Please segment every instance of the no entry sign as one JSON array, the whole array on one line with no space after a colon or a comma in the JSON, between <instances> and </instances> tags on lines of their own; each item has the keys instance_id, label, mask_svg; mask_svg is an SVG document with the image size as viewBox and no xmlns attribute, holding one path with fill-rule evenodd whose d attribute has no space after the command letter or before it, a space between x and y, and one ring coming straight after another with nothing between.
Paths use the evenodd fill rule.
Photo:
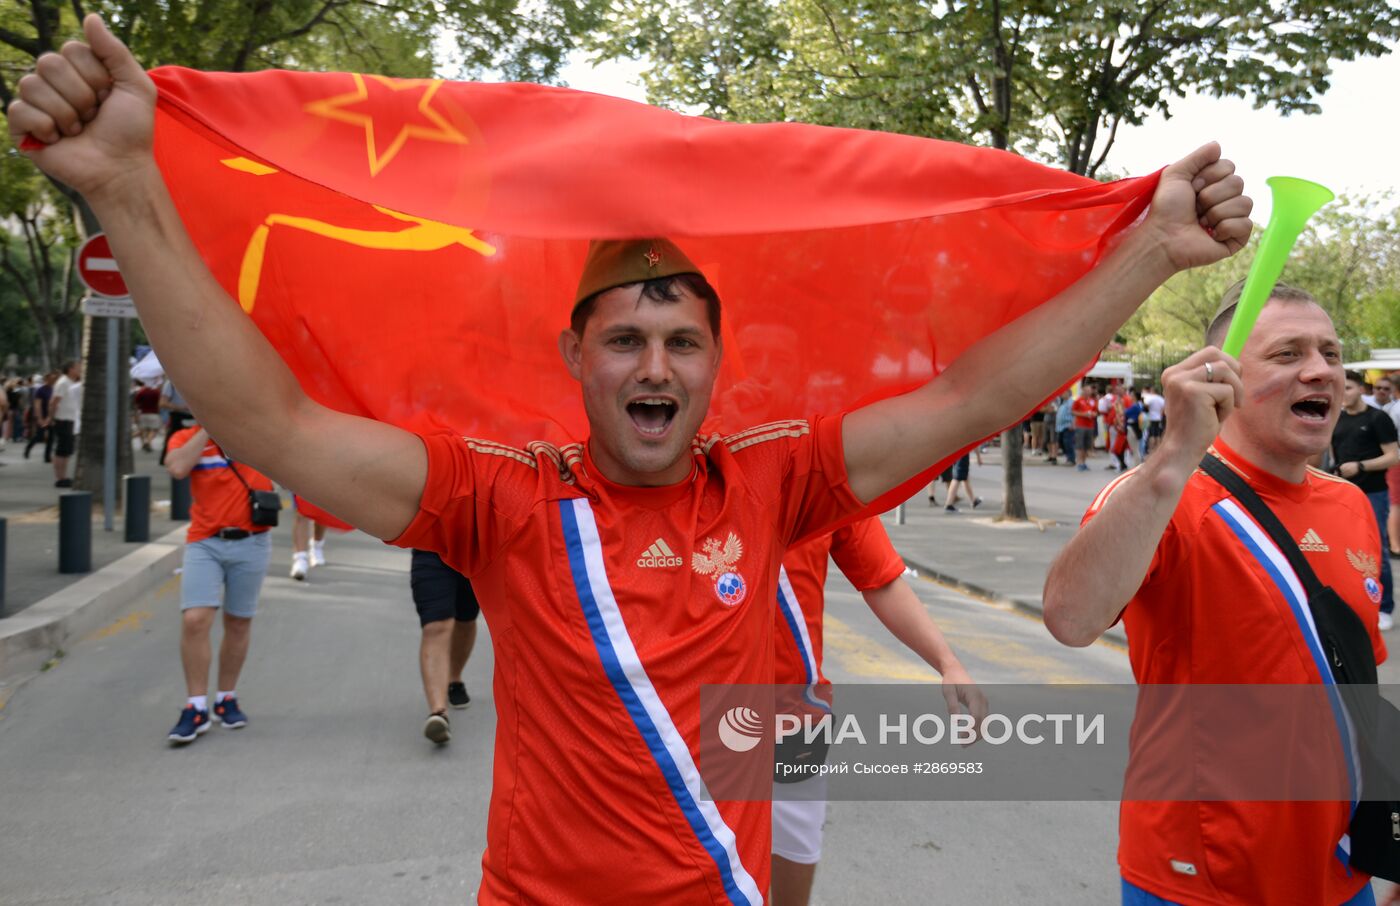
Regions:
<instances>
[{"instance_id":1,"label":"no entry sign","mask_svg":"<svg viewBox=\"0 0 1400 906\"><path fill-rule=\"evenodd\" d=\"M119 297L128 296L129 292L117 266L116 261L112 254L105 234L99 232L86 240L80 249L78 257L78 271L80 279L87 288L95 294L111 297Z\"/></svg>"}]
</instances>

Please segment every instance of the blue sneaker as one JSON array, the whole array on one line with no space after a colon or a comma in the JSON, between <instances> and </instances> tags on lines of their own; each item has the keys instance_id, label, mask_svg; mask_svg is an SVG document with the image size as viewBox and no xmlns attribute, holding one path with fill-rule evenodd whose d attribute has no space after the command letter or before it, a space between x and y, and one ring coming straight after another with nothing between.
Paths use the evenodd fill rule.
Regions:
<instances>
[{"instance_id":1,"label":"blue sneaker","mask_svg":"<svg viewBox=\"0 0 1400 906\"><path fill-rule=\"evenodd\" d=\"M214 705L214 719L221 721L225 728L230 729L241 728L247 724L247 715L239 708L236 697L230 696Z\"/></svg>"},{"instance_id":2,"label":"blue sneaker","mask_svg":"<svg viewBox=\"0 0 1400 906\"><path fill-rule=\"evenodd\" d=\"M208 711L198 709L191 703L185 707L178 722L167 737L172 743L181 744L187 744L195 740L197 736L207 731L211 725Z\"/></svg>"}]
</instances>

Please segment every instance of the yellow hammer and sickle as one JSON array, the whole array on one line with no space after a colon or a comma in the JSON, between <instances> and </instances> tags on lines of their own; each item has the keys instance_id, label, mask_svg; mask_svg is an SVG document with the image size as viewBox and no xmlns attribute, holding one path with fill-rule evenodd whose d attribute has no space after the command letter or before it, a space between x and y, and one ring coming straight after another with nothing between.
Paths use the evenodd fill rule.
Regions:
<instances>
[{"instance_id":1,"label":"yellow hammer and sickle","mask_svg":"<svg viewBox=\"0 0 1400 906\"><path fill-rule=\"evenodd\" d=\"M344 227L309 218L274 213L256 228L244 253L238 284L238 300L246 313L253 311L263 267L267 242L273 226L282 226L304 231L336 241L368 249L423 252L440 250L455 245L460 245L487 257L494 255L497 248L476 237L471 230L404 214L374 205L376 210L388 216L413 225L399 231L375 231Z\"/></svg>"},{"instance_id":2,"label":"yellow hammer and sickle","mask_svg":"<svg viewBox=\"0 0 1400 906\"><path fill-rule=\"evenodd\" d=\"M365 230L340 226L309 218L283 214L271 214L255 230L245 250L240 270L238 285L238 300L245 313L251 313L254 307L263 267L267 243L273 226L282 226L304 231L336 241L368 249L400 251L437 251L455 245L460 245L486 257L493 256L498 249L475 236L472 230L405 214L375 204L374 209L387 216L412 225L404 229L395 231ZM232 169L258 176L269 175L278 172L275 168L244 158L232 158L220 162Z\"/></svg>"}]
</instances>

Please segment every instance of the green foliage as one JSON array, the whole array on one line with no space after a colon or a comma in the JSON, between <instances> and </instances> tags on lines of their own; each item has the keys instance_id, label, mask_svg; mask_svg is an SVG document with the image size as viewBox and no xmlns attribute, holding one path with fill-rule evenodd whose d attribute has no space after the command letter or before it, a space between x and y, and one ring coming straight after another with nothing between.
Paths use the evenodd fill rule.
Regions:
<instances>
[{"instance_id":1,"label":"green foliage","mask_svg":"<svg viewBox=\"0 0 1400 906\"><path fill-rule=\"evenodd\" d=\"M1389 195L1378 198L1340 199L1317 213L1297 242L1281 280L1312 293L1332 317L1341 339L1359 347L1400 347L1400 212ZM1157 345L1198 347L1217 304L1227 288L1246 275L1261 231L1256 230L1249 249L1216 265L1177 274L1155 292L1119 334L1133 349L1149 349Z\"/></svg>"},{"instance_id":2,"label":"green foliage","mask_svg":"<svg viewBox=\"0 0 1400 906\"><path fill-rule=\"evenodd\" d=\"M14 154L7 134L0 138L0 338L0 360L14 352L22 360L32 359L45 363L76 352L81 324L76 283L69 269L69 260L79 241L68 202L28 161Z\"/></svg>"},{"instance_id":3,"label":"green foliage","mask_svg":"<svg viewBox=\"0 0 1400 906\"><path fill-rule=\"evenodd\" d=\"M643 77L651 101L725 118L749 121L790 119L987 143L1055 159L1074 172L1096 175L1121 124L1138 125L1153 111L1169 113L1171 102L1190 93L1248 97L1286 113L1317 111L1316 96L1327 89L1332 62L1385 53L1400 31L1400 7L1392 0L1164 0L1150 5L1122 0L1008 0L1004 2L917 4L883 0L693 0L677 5L660 0L614 0L605 33L593 40L602 55L646 57L652 65Z\"/></svg>"},{"instance_id":4,"label":"green foliage","mask_svg":"<svg viewBox=\"0 0 1400 906\"><path fill-rule=\"evenodd\" d=\"M596 14L592 0L553 0L529 4L514 0L305 0L105 0L85 7L103 14L146 67L173 64L208 70L247 71L270 68L363 71L402 77L433 76L448 57L457 75L503 72L512 78L553 79L574 42L574 35L592 26ZM61 14L67 28L77 25L69 12ZM51 0L49 6L67 7Z\"/></svg>"}]
</instances>

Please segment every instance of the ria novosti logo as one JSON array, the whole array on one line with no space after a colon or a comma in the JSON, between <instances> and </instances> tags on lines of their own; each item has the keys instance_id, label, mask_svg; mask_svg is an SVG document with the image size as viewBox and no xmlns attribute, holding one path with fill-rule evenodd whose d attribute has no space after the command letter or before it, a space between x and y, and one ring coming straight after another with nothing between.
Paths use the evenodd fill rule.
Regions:
<instances>
[{"instance_id":1,"label":"ria novosti logo","mask_svg":"<svg viewBox=\"0 0 1400 906\"><path fill-rule=\"evenodd\" d=\"M731 751L742 753L754 749L762 739L764 730L761 716L752 708L737 706L725 711L718 724L718 734L721 741Z\"/></svg>"}]
</instances>

